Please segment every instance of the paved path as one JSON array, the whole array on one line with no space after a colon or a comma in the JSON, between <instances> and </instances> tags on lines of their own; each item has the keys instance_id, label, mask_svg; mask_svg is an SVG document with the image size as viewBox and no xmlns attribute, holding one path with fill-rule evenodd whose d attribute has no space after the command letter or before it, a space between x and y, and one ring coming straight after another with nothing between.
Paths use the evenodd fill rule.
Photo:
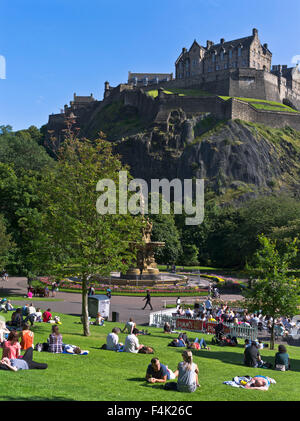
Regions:
<instances>
[{"instance_id":1,"label":"paved path","mask_svg":"<svg viewBox=\"0 0 300 421\"><path fill-rule=\"evenodd\" d=\"M143 297L112 296L111 300L110 313L115 312L119 313L121 322L126 322L131 316L139 324L148 324L149 320L150 307L148 305L145 310L141 310L144 305ZM73 293L57 292L55 298L62 300L63 301L34 301L35 307L40 307L43 311L50 307L53 312L74 315L81 315L81 293ZM27 278L21 277L10 277L8 283L0 283L0 291L2 296L16 295L25 296L27 293ZM165 304L175 304L176 300L176 297L152 297L151 301L154 311L158 311L163 309ZM222 299L226 301L231 301L241 299L242 297L238 295L222 295ZM181 303L191 303L191 306L197 297L181 297ZM17 306L22 306L26 303L30 302L30 299L24 297L24 300L11 301ZM200 300L204 300L204 297L200 297Z\"/></svg>"}]
</instances>

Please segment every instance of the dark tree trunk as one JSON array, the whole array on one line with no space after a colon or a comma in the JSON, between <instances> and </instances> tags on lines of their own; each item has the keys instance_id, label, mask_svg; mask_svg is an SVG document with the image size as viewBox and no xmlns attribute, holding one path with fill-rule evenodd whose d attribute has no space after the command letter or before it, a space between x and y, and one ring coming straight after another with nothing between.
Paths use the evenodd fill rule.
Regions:
<instances>
[{"instance_id":1,"label":"dark tree trunk","mask_svg":"<svg viewBox=\"0 0 300 421\"><path fill-rule=\"evenodd\" d=\"M88 310L88 284L87 280L84 276L82 279L82 314L83 332L84 336L90 336L89 319L88 320L89 315Z\"/></svg>"},{"instance_id":2,"label":"dark tree trunk","mask_svg":"<svg viewBox=\"0 0 300 421\"><path fill-rule=\"evenodd\" d=\"M275 325L275 318L273 318L272 326L271 331L270 345L270 349L274 350L272 349L274 349L275 341L274 333Z\"/></svg>"}]
</instances>

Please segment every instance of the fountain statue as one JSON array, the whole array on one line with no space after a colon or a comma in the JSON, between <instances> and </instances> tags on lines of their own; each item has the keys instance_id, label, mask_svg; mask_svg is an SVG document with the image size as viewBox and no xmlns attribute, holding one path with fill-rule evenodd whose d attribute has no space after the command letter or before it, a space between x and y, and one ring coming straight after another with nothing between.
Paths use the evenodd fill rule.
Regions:
<instances>
[{"instance_id":1,"label":"fountain statue","mask_svg":"<svg viewBox=\"0 0 300 421\"><path fill-rule=\"evenodd\" d=\"M134 277L140 276L140 279L154 279L152 280L159 279L159 270L155 261L154 254L156 248L160 247L164 247L165 243L163 242L151 242L152 223L148 217L146 221L144 218L145 225L142 229L142 243L133 243L132 246L136 251L136 258L135 267L129 268L125 275L121 276L127 279Z\"/></svg>"}]
</instances>

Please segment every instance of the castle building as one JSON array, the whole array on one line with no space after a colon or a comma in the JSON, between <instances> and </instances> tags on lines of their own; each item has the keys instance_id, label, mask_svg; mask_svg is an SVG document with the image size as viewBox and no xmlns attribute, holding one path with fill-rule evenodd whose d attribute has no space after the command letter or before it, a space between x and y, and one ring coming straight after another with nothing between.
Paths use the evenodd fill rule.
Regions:
<instances>
[{"instance_id":1,"label":"castle building","mask_svg":"<svg viewBox=\"0 0 300 421\"><path fill-rule=\"evenodd\" d=\"M219 44L215 44L211 41L207 41L206 47L202 46L195 40L189 50L183 47L182 51L175 64L176 72L176 79L185 79L214 72L221 72L228 69L249 68L263 70L270 72L271 68L272 53L270 52L266 43L262 45L258 37L258 30L254 28L251 36L246 37L227 42L222 38Z\"/></svg>"}]
</instances>

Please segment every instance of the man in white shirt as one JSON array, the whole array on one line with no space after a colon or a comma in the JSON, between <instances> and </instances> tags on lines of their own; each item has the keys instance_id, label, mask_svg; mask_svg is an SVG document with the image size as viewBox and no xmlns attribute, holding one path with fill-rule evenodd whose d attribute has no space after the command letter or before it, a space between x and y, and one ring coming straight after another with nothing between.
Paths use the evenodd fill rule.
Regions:
<instances>
[{"instance_id":1,"label":"man in white shirt","mask_svg":"<svg viewBox=\"0 0 300 421\"><path fill-rule=\"evenodd\" d=\"M119 343L119 339L118 334L120 333L120 329L118 328L113 328L111 333L107 335L106 345L106 349L115 351L119 349L123 344Z\"/></svg>"},{"instance_id":2,"label":"man in white shirt","mask_svg":"<svg viewBox=\"0 0 300 421\"><path fill-rule=\"evenodd\" d=\"M127 352L134 353L138 353L138 351L145 345L140 345L137 337L138 331L138 329L133 329L132 333L127 336L125 340L125 347L124 351Z\"/></svg>"}]
</instances>

